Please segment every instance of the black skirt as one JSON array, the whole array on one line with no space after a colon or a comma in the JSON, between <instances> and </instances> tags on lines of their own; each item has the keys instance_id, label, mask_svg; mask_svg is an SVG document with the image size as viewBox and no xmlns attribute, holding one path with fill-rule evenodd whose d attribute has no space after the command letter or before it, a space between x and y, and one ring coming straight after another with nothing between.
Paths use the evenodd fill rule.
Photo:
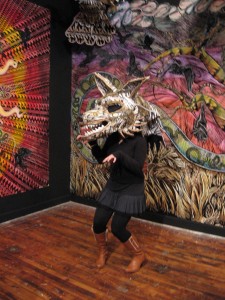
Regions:
<instances>
[{"instance_id":1,"label":"black skirt","mask_svg":"<svg viewBox=\"0 0 225 300\"><path fill-rule=\"evenodd\" d=\"M125 185L124 184L118 185L118 183L115 185L109 181L104 188L97 199L98 202L102 205L110 208L115 211L131 215L139 215L143 213L146 209L146 198L144 192L144 183L133 184Z\"/></svg>"}]
</instances>

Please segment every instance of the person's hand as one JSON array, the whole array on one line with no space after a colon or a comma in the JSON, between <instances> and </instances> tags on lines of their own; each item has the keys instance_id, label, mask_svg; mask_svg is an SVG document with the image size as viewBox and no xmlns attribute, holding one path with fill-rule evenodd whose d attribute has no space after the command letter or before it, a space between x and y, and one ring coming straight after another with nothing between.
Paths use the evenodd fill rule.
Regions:
<instances>
[{"instance_id":1,"label":"person's hand","mask_svg":"<svg viewBox=\"0 0 225 300\"><path fill-rule=\"evenodd\" d=\"M81 139L82 141L83 137L82 135L78 135L76 138L76 140L80 141Z\"/></svg>"},{"instance_id":2,"label":"person's hand","mask_svg":"<svg viewBox=\"0 0 225 300\"><path fill-rule=\"evenodd\" d=\"M76 141L77 140L81 142L87 147L91 150L95 143L97 146L97 141L90 141L85 138L85 136L79 135L76 137Z\"/></svg>"},{"instance_id":3,"label":"person's hand","mask_svg":"<svg viewBox=\"0 0 225 300\"><path fill-rule=\"evenodd\" d=\"M76 138L76 140L82 142L83 144L87 144L88 142L85 138L84 140L84 136L80 135L79 134Z\"/></svg>"},{"instance_id":4,"label":"person's hand","mask_svg":"<svg viewBox=\"0 0 225 300\"><path fill-rule=\"evenodd\" d=\"M110 154L110 155L106 157L103 161L103 163L115 163L117 159L113 154Z\"/></svg>"}]
</instances>

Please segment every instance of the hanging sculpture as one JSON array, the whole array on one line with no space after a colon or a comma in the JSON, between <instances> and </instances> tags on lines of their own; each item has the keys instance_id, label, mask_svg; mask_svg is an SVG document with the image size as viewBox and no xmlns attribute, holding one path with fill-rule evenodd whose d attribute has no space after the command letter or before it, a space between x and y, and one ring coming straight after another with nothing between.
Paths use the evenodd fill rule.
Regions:
<instances>
[{"instance_id":1,"label":"hanging sculpture","mask_svg":"<svg viewBox=\"0 0 225 300\"><path fill-rule=\"evenodd\" d=\"M103 46L106 44L111 42L113 34L115 34L115 29L110 23L106 13L106 6L109 4L114 10L115 6L111 0L107 5L107 1L91 0L79 0L80 11L74 18L72 23L65 33L70 43L85 44L91 46L95 44L98 46Z\"/></svg>"}]
</instances>

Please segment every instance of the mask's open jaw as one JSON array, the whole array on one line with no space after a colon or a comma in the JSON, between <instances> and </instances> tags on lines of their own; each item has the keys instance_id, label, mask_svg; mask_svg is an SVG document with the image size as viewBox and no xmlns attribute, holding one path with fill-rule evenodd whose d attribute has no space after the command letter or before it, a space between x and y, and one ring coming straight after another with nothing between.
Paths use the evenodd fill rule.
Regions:
<instances>
[{"instance_id":1,"label":"mask's open jaw","mask_svg":"<svg viewBox=\"0 0 225 300\"><path fill-rule=\"evenodd\" d=\"M82 135L84 139L89 139L93 136L96 136L94 137L99 138L103 136L106 130L105 131L106 127L110 124L106 121L104 121L100 123L90 124L85 124L87 125L82 124L81 128L80 126L80 131L81 137Z\"/></svg>"}]
</instances>

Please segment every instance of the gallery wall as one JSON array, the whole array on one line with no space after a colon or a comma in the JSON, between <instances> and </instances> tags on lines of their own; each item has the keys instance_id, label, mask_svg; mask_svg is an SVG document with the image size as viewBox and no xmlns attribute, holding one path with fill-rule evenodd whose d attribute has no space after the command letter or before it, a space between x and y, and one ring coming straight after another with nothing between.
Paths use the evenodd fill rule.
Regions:
<instances>
[{"instance_id":1,"label":"gallery wall","mask_svg":"<svg viewBox=\"0 0 225 300\"><path fill-rule=\"evenodd\" d=\"M225 187L224 140L224 123L225 63L224 56L225 46L224 31L225 1L150 1L139 1L118 1L117 8L109 7L105 13L113 29L107 33L92 24L99 22L90 21L88 29L92 27L92 37L88 30L75 34L72 29L67 33L72 42L80 44L74 47L72 56L72 138L71 173L71 190L75 198L82 202L85 198L89 204L95 206L97 197L108 177L108 169L95 161L89 148L75 139L81 131L77 119L80 114L93 107L94 99L101 97L94 82L94 72L99 72L110 80L112 84L118 87L137 77L149 77L138 92L144 100L155 107L159 113L162 125L161 135L164 142L159 150L153 148L149 153L145 171L146 192L148 208L144 218L187 228L224 235L225 217L225 204L224 191ZM96 15L96 21L100 14Z\"/></svg>"},{"instance_id":2,"label":"gallery wall","mask_svg":"<svg viewBox=\"0 0 225 300\"><path fill-rule=\"evenodd\" d=\"M78 1L65 1L36 0L28 2L46 9L46 15L50 15L49 34L44 45L46 50L44 60L49 62L48 67L42 68L39 60L39 69L31 68L38 80L44 73L45 78L40 89L29 90L30 94L24 89L26 81L21 85L21 73L18 77L20 85L16 85L17 76L13 68L2 78L1 97L1 171L0 176L4 189L1 198L0 222L71 200L71 192L73 201L95 206L97 196L103 186L108 175L108 170L94 161L89 149L75 140L79 132L78 115L91 107L92 100L100 96L93 83L93 72L100 71L116 84L124 84L131 79L142 76L150 76L152 82L146 83L139 92L146 102L155 105L161 114L164 147L157 151L149 152L145 170L148 209L143 218L190 229L224 235L225 214L224 197L224 108L223 102L224 86L224 5L223 1L174 1L120 1L116 11L110 7L108 18L113 27L111 35L102 43L101 33L95 41L87 39L88 45L68 42L65 32L70 28L74 15L76 15ZM15 50L22 45L25 54L32 40L32 24L24 27L13 19L13 14L9 14L13 23L8 25L2 17L5 32L0 34L3 42L6 37L12 49L4 49L7 43L1 42L1 70L13 54L18 58L20 51ZM26 111L27 115L24 128L31 128L45 135L40 140L40 148L37 132L32 135L37 139L34 144L25 139L15 139L21 129L21 121L25 116L20 108L26 98L31 102L39 98L38 105L46 104L43 114ZM24 4L24 1L1 1L4 8L10 3ZM15 108L14 115L6 117L5 112ZM23 58L23 63L29 67L29 60ZM13 44L15 40L14 33L17 41L21 40L18 45ZM17 96L22 94L23 101L19 101ZM7 190L7 181L13 187ZM30 174L27 179L23 174ZM4 162L8 159L10 164ZM11 90L12 86L17 89Z\"/></svg>"},{"instance_id":3,"label":"gallery wall","mask_svg":"<svg viewBox=\"0 0 225 300\"><path fill-rule=\"evenodd\" d=\"M71 64L71 58L70 47L65 36L65 31L72 19L74 6L72 1L27 1L15 1L1 1L1 13L5 14L0 16L1 28L1 67L10 59L17 61L17 68L11 67L2 78L1 109L1 172L0 176L1 184L1 200L0 221L4 221L60 203L70 200L69 180L70 174L69 168L70 146ZM12 115L5 115L12 109Z\"/></svg>"}]
</instances>

